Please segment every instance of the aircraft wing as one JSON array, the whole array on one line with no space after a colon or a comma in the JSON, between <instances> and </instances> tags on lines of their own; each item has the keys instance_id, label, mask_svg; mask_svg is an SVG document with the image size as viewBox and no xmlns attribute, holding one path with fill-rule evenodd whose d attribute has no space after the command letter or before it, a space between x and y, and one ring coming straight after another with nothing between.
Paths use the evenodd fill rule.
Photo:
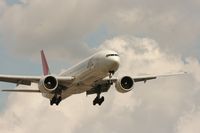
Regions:
<instances>
[{"instance_id":1,"label":"aircraft wing","mask_svg":"<svg viewBox=\"0 0 200 133\"><path fill-rule=\"evenodd\" d=\"M48 64L43 50L41 52L41 56L43 72L43 76L27 76L11 75L0 75L0 82L3 82L14 83L18 85L20 84L25 85L31 85L31 83L39 83L42 78L44 78L44 76L50 75L50 72ZM74 78L74 77L58 76L53 76L58 80L58 84L61 86L64 86L69 85L73 82ZM41 92L38 89L36 90L3 90L1 91L17 92Z\"/></svg>"},{"instance_id":2,"label":"aircraft wing","mask_svg":"<svg viewBox=\"0 0 200 133\"><path fill-rule=\"evenodd\" d=\"M42 76L26 76L10 75L0 75L0 82L3 82L14 83L18 85L31 85L31 83L39 83L39 82L42 78ZM59 85L64 85L72 83L74 79L74 77L70 77L56 76L58 77L54 77L58 80ZM3 90L1 91L17 92L41 92L38 89L36 90Z\"/></svg>"},{"instance_id":3,"label":"aircraft wing","mask_svg":"<svg viewBox=\"0 0 200 133\"><path fill-rule=\"evenodd\" d=\"M0 81L3 82L13 83L27 85L31 85L32 82L36 83L40 82L38 81L43 77L39 76L23 76L9 75L0 75Z\"/></svg>"},{"instance_id":4,"label":"aircraft wing","mask_svg":"<svg viewBox=\"0 0 200 133\"><path fill-rule=\"evenodd\" d=\"M133 80L136 82L145 82L149 80L155 79L160 77L164 77L175 76L179 75L188 74L185 72L180 72L180 73L166 74L162 74L158 75L160 74L156 75L151 75L137 76L133 77Z\"/></svg>"},{"instance_id":5,"label":"aircraft wing","mask_svg":"<svg viewBox=\"0 0 200 133\"><path fill-rule=\"evenodd\" d=\"M188 74L185 72L179 72L181 73L166 74L151 75L145 75L135 76L131 78L135 81L133 82L145 82L149 80L155 79L160 77L164 77L175 76L179 75ZM105 83L105 81L111 81L113 83L117 82L118 78L116 77L114 77L110 79L108 78L106 78L101 81L97 82L100 83L98 84Z\"/></svg>"},{"instance_id":6,"label":"aircraft wing","mask_svg":"<svg viewBox=\"0 0 200 133\"><path fill-rule=\"evenodd\" d=\"M110 79L108 78L106 78L102 80L97 82L95 86L86 92L86 95L90 95L95 94L100 90L98 90L98 86L99 84L102 88L101 87L101 92L103 93L108 91L111 85L110 83L114 83L117 82L118 78L116 77L114 77ZM132 78L134 81L135 82L142 82L146 83L146 81L155 79L161 77L175 76L179 75L188 74L185 72L181 72L179 73L167 74L149 75L135 76Z\"/></svg>"}]
</instances>

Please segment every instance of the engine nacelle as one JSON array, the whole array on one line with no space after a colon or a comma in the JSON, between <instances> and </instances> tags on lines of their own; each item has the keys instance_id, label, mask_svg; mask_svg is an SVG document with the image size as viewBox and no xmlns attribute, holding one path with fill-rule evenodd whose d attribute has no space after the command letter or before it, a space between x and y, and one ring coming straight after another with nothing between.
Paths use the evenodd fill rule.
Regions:
<instances>
[{"instance_id":1,"label":"engine nacelle","mask_svg":"<svg viewBox=\"0 0 200 133\"><path fill-rule=\"evenodd\" d=\"M118 92L123 93L124 93L128 92L132 90L134 86L134 81L131 77L127 76L121 78L116 82L115 86Z\"/></svg>"},{"instance_id":2,"label":"engine nacelle","mask_svg":"<svg viewBox=\"0 0 200 133\"><path fill-rule=\"evenodd\" d=\"M57 89L58 85L58 80L53 76L49 75L44 77L39 81L38 87L41 92L46 93L51 93L55 91Z\"/></svg>"}]
</instances>

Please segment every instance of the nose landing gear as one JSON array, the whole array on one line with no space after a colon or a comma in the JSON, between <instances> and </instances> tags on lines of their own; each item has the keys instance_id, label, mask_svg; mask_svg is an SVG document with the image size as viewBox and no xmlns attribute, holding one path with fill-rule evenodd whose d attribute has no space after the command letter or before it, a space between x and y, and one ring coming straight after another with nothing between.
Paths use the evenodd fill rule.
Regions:
<instances>
[{"instance_id":1,"label":"nose landing gear","mask_svg":"<svg viewBox=\"0 0 200 133\"><path fill-rule=\"evenodd\" d=\"M115 72L116 71L109 71L109 78L111 79Z\"/></svg>"}]
</instances>

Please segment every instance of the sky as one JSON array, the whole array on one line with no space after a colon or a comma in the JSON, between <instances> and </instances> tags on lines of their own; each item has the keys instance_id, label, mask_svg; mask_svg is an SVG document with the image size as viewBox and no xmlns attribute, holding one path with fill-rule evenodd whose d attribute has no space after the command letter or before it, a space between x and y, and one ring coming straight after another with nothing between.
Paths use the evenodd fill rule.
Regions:
<instances>
[{"instance_id":1,"label":"sky","mask_svg":"<svg viewBox=\"0 0 200 133\"><path fill-rule=\"evenodd\" d=\"M40 94L12 94L0 93L0 125L1 133L9 133L13 132L18 133L36 132L41 133L46 132L51 133L58 132L62 133L66 132L73 133L83 132L112 133L130 132L149 133L200 133L200 113L200 44L200 25L200 2L197 0L170 0L166 1L160 0L109 0L105 2L98 0L87 0L83 1L79 0L61 0L57 1L53 0L0 0L0 74L7 74L30 75L41 75L42 72L39 52L43 48L49 61L50 68L52 73L58 73L62 70L68 68L73 65L99 50L106 49L111 49L117 51L121 58L121 64L116 76L121 77L125 75L133 76L145 74L155 74L170 73L187 70L188 74L183 76L161 78L145 83L136 83L132 92L124 94L117 92L114 86L105 95L105 101L101 107L91 105L95 96L87 96L84 94L75 95L61 102L60 106L50 106L48 99L43 98ZM36 83L31 86L16 86L11 84L1 83L0 89L25 88L37 88Z\"/></svg>"}]
</instances>

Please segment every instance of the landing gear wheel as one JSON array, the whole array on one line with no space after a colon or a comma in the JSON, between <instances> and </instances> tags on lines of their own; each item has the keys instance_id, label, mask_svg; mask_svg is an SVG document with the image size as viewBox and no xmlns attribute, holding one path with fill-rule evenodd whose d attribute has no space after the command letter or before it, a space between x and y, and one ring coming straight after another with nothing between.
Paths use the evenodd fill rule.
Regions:
<instances>
[{"instance_id":1,"label":"landing gear wheel","mask_svg":"<svg viewBox=\"0 0 200 133\"><path fill-rule=\"evenodd\" d=\"M59 96L55 103L57 106L58 106L62 99L61 96Z\"/></svg>"},{"instance_id":2,"label":"landing gear wheel","mask_svg":"<svg viewBox=\"0 0 200 133\"><path fill-rule=\"evenodd\" d=\"M51 106L55 103L56 99L56 96L55 96L50 100L50 104Z\"/></svg>"},{"instance_id":3,"label":"landing gear wheel","mask_svg":"<svg viewBox=\"0 0 200 133\"><path fill-rule=\"evenodd\" d=\"M99 97L97 96L93 101L93 105L95 106L99 101Z\"/></svg>"},{"instance_id":4,"label":"landing gear wheel","mask_svg":"<svg viewBox=\"0 0 200 133\"><path fill-rule=\"evenodd\" d=\"M109 78L111 79L115 72L113 71L109 71Z\"/></svg>"},{"instance_id":5,"label":"landing gear wheel","mask_svg":"<svg viewBox=\"0 0 200 133\"><path fill-rule=\"evenodd\" d=\"M95 100L94 99L93 104L95 106L97 104Z\"/></svg>"},{"instance_id":6,"label":"landing gear wheel","mask_svg":"<svg viewBox=\"0 0 200 133\"><path fill-rule=\"evenodd\" d=\"M104 101L104 97L103 96L100 98L97 96L93 101L93 103L94 107L97 103L100 107L101 105Z\"/></svg>"},{"instance_id":7,"label":"landing gear wheel","mask_svg":"<svg viewBox=\"0 0 200 133\"><path fill-rule=\"evenodd\" d=\"M101 105L104 101L104 97L103 96L101 97L100 95L102 91L102 87L100 84L98 87L97 85L96 92L97 96L96 97L93 101L93 102L94 107L97 103L100 107Z\"/></svg>"},{"instance_id":8,"label":"landing gear wheel","mask_svg":"<svg viewBox=\"0 0 200 133\"><path fill-rule=\"evenodd\" d=\"M104 97L103 96L99 99L98 103L100 107L101 105L104 101Z\"/></svg>"},{"instance_id":9,"label":"landing gear wheel","mask_svg":"<svg viewBox=\"0 0 200 133\"><path fill-rule=\"evenodd\" d=\"M50 101L50 105L52 106L54 104L59 105L59 104L62 100L61 96L57 97L56 94Z\"/></svg>"},{"instance_id":10,"label":"landing gear wheel","mask_svg":"<svg viewBox=\"0 0 200 133\"><path fill-rule=\"evenodd\" d=\"M51 101L50 99L50 105L52 106L54 104L52 99Z\"/></svg>"}]
</instances>

